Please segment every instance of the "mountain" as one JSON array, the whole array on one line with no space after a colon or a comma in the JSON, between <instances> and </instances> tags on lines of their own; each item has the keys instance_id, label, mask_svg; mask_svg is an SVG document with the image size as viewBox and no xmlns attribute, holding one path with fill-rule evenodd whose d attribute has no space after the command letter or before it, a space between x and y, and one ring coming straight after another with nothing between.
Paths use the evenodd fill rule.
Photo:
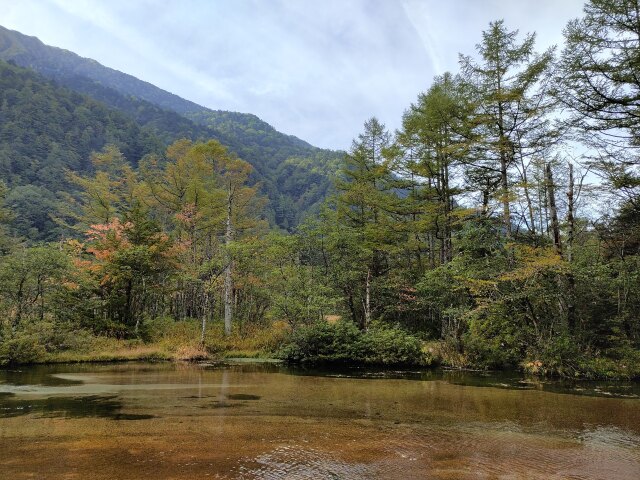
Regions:
<instances>
[{"instance_id":1,"label":"mountain","mask_svg":"<svg viewBox=\"0 0 640 480\"><path fill-rule=\"evenodd\" d=\"M251 163L255 169L254 180L262 185L262 190L269 198L269 215L273 223L285 229L293 229L304 215L314 211L326 196L331 184L330 178L342 153L315 147L294 136L283 134L253 114L208 109L127 74L104 66L93 60L81 57L70 51L46 45L37 39L0 26L0 59L34 71L61 86L85 95L128 116L140 127L166 145L179 138L188 138L195 140L212 138L218 140L241 158ZM298 177L292 181L292 173Z\"/></svg>"},{"instance_id":2,"label":"mountain","mask_svg":"<svg viewBox=\"0 0 640 480\"><path fill-rule=\"evenodd\" d=\"M109 144L115 144L126 157L135 161L148 153L161 152L164 146L162 141L127 115L90 98L49 81L32 71L0 61L0 177L10 189L5 200L15 215L13 226L18 234L32 240L52 240L60 237L63 232L49 215L54 212L62 194L73 190L65 175L66 170L85 172L90 169L90 154Z\"/></svg>"},{"instance_id":3,"label":"mountain","mask_svg":"<svg viewBox=\"0 0 640 480\"><path fill-rule=\"evenodd\" d=\"M37 71L46 77L57 80L64 84L70 79L76 77L89 79L126 95L130 95L158 106L182 114L199 112L203 107L165 91L147 82L142 81L130 75L103 66L94 60L81 57L72 52L62 49L45 45L38 38L26 35L0 26L0 59L7 60L12 60L17 64Z\"/></svg>"}]
</instances>

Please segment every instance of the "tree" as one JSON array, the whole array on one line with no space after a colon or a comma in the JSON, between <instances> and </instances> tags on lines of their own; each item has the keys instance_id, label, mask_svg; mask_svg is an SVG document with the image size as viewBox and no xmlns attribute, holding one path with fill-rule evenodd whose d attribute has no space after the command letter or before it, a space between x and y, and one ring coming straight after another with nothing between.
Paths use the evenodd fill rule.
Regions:
<instances>
[{"instance_id":1,"label":"tree","mask_svg":"<svg viewBox=\"0 0 640 480\"><path fill-rule=\"evenodd\" d=\"M34 185L26 185L13 188L6 197L6 201L13 213L10 225L15 232L31 241L41 240L45 239L51 241L59 240L70 231L56 224L54 215L58 208L58 200L55 195L45 188Z\"/></svg>"},{"instance_id":2,"label":"tree","mask_svg":"<svg viewBox=\"0 0 640 480\"><path fill-rule=\"evenodd\" d=\"M250 164L229 154L226 148L216 141L210 141L205 144L199 144L194 147L195 154L204 156L211 163L219 192L220 204L224 213L224 232L223 236L225 249L224 254L224 292L223 296L225 333L227 336L231 334L233 318L234 289L233 284L233 268L234 260L230 250L232 242L238 238L239 232L243 233L255 225L255 216L259 210L259 202L256 196L257 189L247 185L252 168Z\"/></svg>"},{"instance_id":3,"label":"tree","mask_svg":"<svg viewBox=\"0 0 640 480\"><path fill-rule=\"evenodd\" d=\"M0 256L8 254L15 242L9 232L8 226L14 218L14 214L10 209L5 206L6 201L6 197L8 190L5 183L0 180Z\"/></svg>"},{"instance_id":4,"label":"tree","mask_svg":"<svg viewBox=\"0 0 640 480\"><path fill-rule=\"evenodd\" d=\"M345 240L349 238L357 238L358 245L353 251L353 265L361 265L360 275L364 290L363 298L356 300L353 296L352 286L344 285L345 289L350 291L349 300L353 319L365 330L372 320L372 283L388 269L387 253L394 245L397 232L393 227L395 223L394 214L397 209L397 196L394 191L396 184L391 172L390 161L384 156L391 143L391 137L383 125L376 118L372 118L364 124L364 131L353 143L351 150L345 157L344 163L340 171L342 178L337 182L336 211L338 224L343 231L337 233ZM362 302L362 309L353 303L359 300Z\"/></svg>"},{"instance_id":5,"label":"tree","mask_svg":"<svg viewBox=\"0 0 640 480\"><path fill-rule=\"evenodd\" d=\"M640 66L640 2L636 0L588 0L584 8L583 18L570 21L564 32L566 41L557 78L558 87L557 96L570 111L569 123L576 128L588 144L597 148L598 152L593 163L616 190L635 203L640 195L640 164L637 151L640 146L640 78L637 73Z\"/></svg>"},{"instance_id":6,"label":"tree","mask_svg":"<svg viewBox=\"0 0 640 480\"><path fill-rule=\"evenodd\" d=\"M164 222L184 248L184 268L182 277L183 283L179 290L180 304L176 310L183 317L200 317L202 321L202 333L203 339L206 326L206 319L213 314L213 302L210 294L218 278L222 275L222 303L224 307L225 331L228 336L231 332L233 318L234 294L233 243L251 232L260 223L255 220L262 208L262 201L257 195L257 188L248 186L249 178L253 168L247 163L233 156L218 142L194 143L188 140L178 140L167 149L167 162L162 165L155 156L142 161L141 168L149 193L149 202L158 209Z\"/></svg>"},{"instance_id":7,"label":"tree","mask_svg":"<svg viewBox=\"0 0 640 480\"><path fill-rule=\"evenodd\" d=\"M14 252L2 258L0 265L0 297L4 305L4 311L10 316L13 329L17 328L24 319L35 317L41 320L55 307L50 302L52 292L61 285L70 268L69 261L65 254L57 248L45 246L44 247L20 248Z\"/></svg>"},{"instance_id":8,"label":"tree","mask_svg":"<svg viewBox=\"0 0 640 480\"><path fill-rule=\"evenodd\" d=\"M92 224L107 223L111 222L137 201L141 194L137 173L115 145L108 145L102 151L91 155L91 161L96 173L92 176L83 176L73 172L68 172L69 180L80 188L79 200L70 195L67 196L68 204L65 214L74 223L77 230L85 231L88 226Z\"/></svg>"},{"instance_id":9,"label":"tree","mask_svg":"<svg viewBox=\"0 0 640 480\"><path fill-rule=\"evenodd\" d=\"M528 34L520 44L518 40L518 31L508 31L503 20L490 22L489 29L483 32L481 41L476 47L481 59L479 63L468 56L459 55L463 78L471 86L476 106L473 122L476 126L477 135L475 139L480 169L497 173L499 180L498 199L502 206L503 223L507 237L512 236L513 222L512 202L514 197L513 184L510 172L517 162L524 164L524 159L544 153L560 134L551 130L548 115L555 104L548 92L550 74L553 63L553 48L539 55L534 52L535 34Z\"/></svg>"},{"instance_id":10,"label":"tree","mask_svg":"<svg viewBox=\"0 0 640 480\"><path fill-rule=\"evenodd\" d=\"M113 320L121 335L133 333L137 335L144 313L148 311L150 302L156 297L164 298L168 278L177 270L176 251L169 237L161 232L156 222L149 218L148 212L139 204L134 204L123 216L121 221L117 216L110 223L92 225L87 233L89 244L86 250L94 256L88 267L98 279L106 305L106 314Z\"/></svg>"},{"instance_id":11,"label":"tree","mask_svg":"<svg viewBox=\"0 0 640 480\"><path fill-rule=\"evenodd\" d=\"M218 237L221 225L225 220L213 164L202 153L196 154L194 142L184 139L175 142L167 148L165 160L152 155L143 159L140 165L141 176L146 185L148 194L147 202L153 209L155 216L180 247L180 262L181 266L171 304L171 312L177 319L196 318L201 320L203 338L206 327L206 321L212 318L215 304L214 283L225 267L220 266Z\"/></svg>"},{"instance_id":12,"label":"tree","mask_svg":"<svg viewBox=\"0 0 640 480\"><path fill-rule=\"evenodd\" d=\"M419 95L417 103L412 105L403 115L403 128L398 134L397 143L400 149L401 157L397 163L408 193L403 203L408 226L410 242L414 243L418 269L422 270L421 252L428 249L431 267L439 263L446 263L452 260L452 232L455 221L456 195L461 194L461 185L456 183L456 173L465 163L468 158L470 130L468 120L470 106L464 87L459 78L447 73L440 77L436 77L433 84L426 93ZM434 240L440 243L438 252L433 248ZM427 239L422 238L426 233Z\"/></svg>"}]
</instances>

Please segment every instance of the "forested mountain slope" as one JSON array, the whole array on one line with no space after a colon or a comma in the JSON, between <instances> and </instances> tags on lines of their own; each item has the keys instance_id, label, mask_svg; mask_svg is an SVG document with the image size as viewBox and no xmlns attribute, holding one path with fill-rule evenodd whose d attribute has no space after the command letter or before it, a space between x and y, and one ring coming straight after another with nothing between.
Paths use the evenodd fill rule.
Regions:
<instances>
[{"instance_id":1,"label":"forested mountain slope","mask_svg":"<svg viewBox=\"0 0 640 480\"><path fill-rule=\"evenodd\" d=\"M104 66L93 60L84 58L65 50L45 45L39 39L0 27L0 59L31 69L65 87L88 96L128 115L139 125L166 145L179 138L188 138L194 140L213 139L218 140L241 158L251 163L255 170L253 177L270 200L267 212L272 222L285 229L292 229L308 211L313 211L325 197L330 185L330 177L342 153L316 148L293 136L282 134L255 115L235 112L210 110L129 75Z\"/></svg>"},{"instance_id":2,"label":"forested mountain slope","mask_svg":"<svg viewBox=\"0 0 640 480\"><path fill-rule=\"evenodd\" d=\"M202 109L199 105L179 97L132 76L103 66L94 60L81 57L70 51L45 45L38 38L25 35L0 26L0 57L4 60L13 60L19 65L34 69L46 77L55 79L61 83L67 84L78 78L87 78L127 95L131 95L159 106L163 108L172 110L181 114L198 111Z\"/></svg>"},{"instance_id":3,"label":"forested mountain slope","mask_svg":"<svg viewBox=\"0 0 640 480\"><path fill-rule=\"evenodd\" d=\"M10 189L6 201L15 213L14 226L18 233L34 240L55 239L60 233L50 214L54 213L61 193L73 190L66 177L66 170L81 172L89 170L91 153L101 149L107 144L115 144L132 163L149 153L162 151L163 142L124 114L90 98L51 83L32 71L11 65L0 61L0 177Z\"/></svg>"}]
</instances>

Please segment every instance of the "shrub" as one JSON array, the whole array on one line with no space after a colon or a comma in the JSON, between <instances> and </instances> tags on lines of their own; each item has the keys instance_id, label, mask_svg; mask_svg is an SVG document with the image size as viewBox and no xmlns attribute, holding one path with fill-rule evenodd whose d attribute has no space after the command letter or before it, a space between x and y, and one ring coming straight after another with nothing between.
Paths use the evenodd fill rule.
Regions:
<instances>
[{"instance_id":1,"label":"shrub","mask_svg":"<svg viewBox=\"0 0 640 480\"><path fill-rule=\"evenodd\" d=\"M400 329L394 328L377 328L368 331L362 335L360 341L365 363L385 365L408 365L423 364L427 363L425 355L423 351L421 341L417 338Z\"/></svg>"},{"instance_id":2,"label":"shrub","mask_svg":"<svg viewBox=\"0 0 640 480\"><path fill-rule=\"evenodd\" d=\"M7 364L24 364L48 361L51 354L67 351L80 352L89 352L96 348L96 338L89 331L73 329L68 325L44 319L24 318L17 328L12 328L8 325L4 325L0 334L0 365Z\"/></svg>"},{"instance_id":3,"label":"shrub","mask_svg":"<svg viewBox=\"0 0 640 480\"><path fill-rule=\"evenodd\" d=\"M522 328L514 317L512 313L499 304L470 316L469 329L463 337L465 351L471 365L481 368L493 368L512 367L518 365L524 356L524 349Z\"/></svg>"},{"instance_id":4,"label":"shrub","mask_svg":"<svg viewBox=\"0 0 640 480\"><path fill-rule=\"evenodd\" d=\"M429 363L419 339L400 329L378 326L366 332L360 331L353 323L346 321L339 321L333 325L323 320L310 325L299 328L292 333L289 341L279 353L280 357L291 362L345 363L379 365L424 365Z\"/></svg>"},{"instance_id":5,"label":"shrub","mask_svg":"<svg viewBox=\"0 0 640 480\"><path fill-rule=\"evenodd\" d=\"M42 359L47 354L45 347L39 343L37 336L31 335L16 335L0 343L0 365L13 364L33 363Z\"/></svg>"}]
</instances>

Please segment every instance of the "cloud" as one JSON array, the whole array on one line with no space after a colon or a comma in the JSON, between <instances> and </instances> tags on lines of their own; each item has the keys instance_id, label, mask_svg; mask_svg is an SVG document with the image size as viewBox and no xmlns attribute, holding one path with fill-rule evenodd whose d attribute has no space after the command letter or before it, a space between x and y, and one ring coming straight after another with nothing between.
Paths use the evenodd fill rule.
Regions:
<instances>
[{"instance_id":1,"label":"cloud","mask_svg":"<svg viewBox=\"0 0 640 480\"><path fill-rule=\"evenodd\" d=\"M457 69L457 52L472 54L482 31L490 20L504 17L510 29L539 30L539 43L545 45L561 41L561 31L567 19L580 15L581 0L524 0L508 2L495 0L460 0L449 2L430 0L325 0L321 2L290 0L236 0L232 1L190 0L164 2L119 0L105 2L97 0L0 0L3 25L39 37L46 43L65 48L145 80L186 98L211 108L255 113L285 133L296 135L318 146L346 149L369 116L376 115L392 129L399 127L402 113L421 91L426 90L435 74Z\"/></svg>"}]
</instances>

